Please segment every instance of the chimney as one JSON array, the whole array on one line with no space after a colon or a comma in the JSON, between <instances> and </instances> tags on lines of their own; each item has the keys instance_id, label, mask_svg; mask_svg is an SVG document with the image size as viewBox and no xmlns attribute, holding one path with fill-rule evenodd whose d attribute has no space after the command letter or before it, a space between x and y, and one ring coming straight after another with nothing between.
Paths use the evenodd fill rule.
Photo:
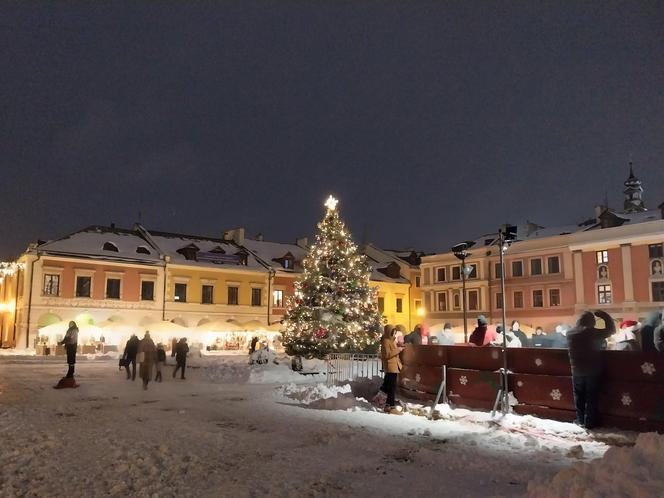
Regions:
<instances>
[{"instance_id":1,"label":"chimney","mask_svg":"<svg viewBox=\"0 0 664 498\"><path fill-rule=\"evenodd\" d=\"M308 238L306 237L297 238L295 244L299 247L304 249L308 249Z\"/></svg>"},{"instance_id":2,"label":"chimney","mask_svg":"<svg viewBox=\"0 0 664 498\"><path fill-rule=\"evenodd\" d=\"M234 241L237 245L243 245L245 237L245 229L241 227L224 232L223 237L224 240L230 240Z\"/></svg>"},{"instance_id":3,"label":"chimney","mask_svg":"<svg viewBox=\"0 0 664 498\"><path fill-rule=\"evenodd\" d=\"M662 202L658 207L660 210L661 218L664 219L664 202Z\"/></svg>"},{"instance_id":4,"label":"chimney","mask_svg":"<svg viewBox=\"0 0 664 498\"><path fill-rule=\"evenodd\" d=\"M595 211L595 217L599 223L599 218L602 213L607 209L606 206L599 204L601 205L596 205L594 209Z\"/></svg>"},{"instance_id":5,"label":"chimney","mask_svg":"<svg viewBox=\"0 0 664 498\"><path fill-rule=\"evenodd\" d=\"M256 233L255 240L257 241L261 241L261 243L264 239L263 235L262 233L258 233L257 235Z\"/></svg>"}]
</instances>

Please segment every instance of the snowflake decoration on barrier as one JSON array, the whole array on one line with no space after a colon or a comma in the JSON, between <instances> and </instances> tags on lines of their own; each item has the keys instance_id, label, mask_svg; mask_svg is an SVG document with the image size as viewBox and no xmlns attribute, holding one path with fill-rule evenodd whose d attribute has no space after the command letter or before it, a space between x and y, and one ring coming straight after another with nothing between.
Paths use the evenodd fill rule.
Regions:
<instances>
[{"instance_id":1,"label":"snowflake decoration on barrier","mask_svg":"<svg viewBox=\"0 0 664 498\"><path fill-rule=\"evenodd\" d=\"M550 396L553 400L558 401L561 399L562 395L562 394L559 389L554 389L550 392Z\"/></svg>"},{"instance_id":2,"label":"snowflake decoration on barrier","mask_svg":"<svg viewBox=\"0 0 664 498\"><path fill-rule=\"evenodd\" d=\"M624 407L625 406L629 406L632 404L632 400L630 394L628 393L623 393L622 396L621 401Z\"/></svg>"},{"instance_id":3,"label":"snowflake decoration on barrier","mask_svg":"<svg viewBox=\"0 0 664 498\"><path fill-rule=\"evenodd\" d=\"M497 350L493 350L491 353L492 359L498 359L499 355L499 354Z\"/></svg>"},{"instance_id":4,"label":"snowflake decoration on barrier","mask_svg":"<svg viewBox=\"0 0 664 498\"><path fill-rule=\"evenodd\" d=\"M468 382L468 380L466 376L461 376L459 380L460 383L465 386Z\"/></svg>"},{"instance_id":5,"label":"snowflake decoration on barrier","mask_svg":"<svg viewBox=\"0 0 664 498\"><path fill-rule=\"evenodd\" d=\"M415 381L418 383L420 383L421 377L419 373L417 373L415 377Z\"/></svg>"},{"instance_id":6,"label":"snowflake decoration on barrier","mask_svg":"<svg viewBox=\"0 0 664 498\"><path fill-rule=\"evenodd\" d=\"M518 387L522 387L523 386L523 382L519 380L518 382L517 380L517 385Z\"/></svg>"},{"instance_id":7,"label":"snowflake decoration on barrier","mask_svg":"<svg viewBox=\"0 0 664 498\"><path fill-rule=\"evenodd\" d=\"M644 362L641 366L642 372L645 374L650 375L652 376L656 371L656 369L653 363L648 362Z\"/></svg>"},{"instance_id":8,"label":"snowflake decoration on barrier","mask_svg":"<svg viewBox=\"0 0 664 498\"><path fill-rule=\"evenodd\" d=\"M536 366L538 366L538 367L542 365L543 364L543 360L542 362L541 358L536 358L535 361Z\"/></svg>"}]
</instances>

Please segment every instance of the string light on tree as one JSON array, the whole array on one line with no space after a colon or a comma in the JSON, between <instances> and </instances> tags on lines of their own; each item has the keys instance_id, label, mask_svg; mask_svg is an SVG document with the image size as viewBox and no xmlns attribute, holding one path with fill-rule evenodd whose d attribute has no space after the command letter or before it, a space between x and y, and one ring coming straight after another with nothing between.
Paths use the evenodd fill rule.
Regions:
<instances>
[{"instance_id":1,"label":"string light on tree","mask_svg":"<svg viewBox=\"0 0 664 498\"><path fill-rule=\"evenodd\" d=\"M303 263L304 272L296 283L294 296L288 301L283 344L288 354L300 356L321 358L331 352L367 352L376 350L382 318L377 306L377 290L370 286L371 269L357 248L340 218L337 208L338 201L330 195L324 204L327 209L325 216L319 224L316 239Z\"/></svg>"}]
</instances>

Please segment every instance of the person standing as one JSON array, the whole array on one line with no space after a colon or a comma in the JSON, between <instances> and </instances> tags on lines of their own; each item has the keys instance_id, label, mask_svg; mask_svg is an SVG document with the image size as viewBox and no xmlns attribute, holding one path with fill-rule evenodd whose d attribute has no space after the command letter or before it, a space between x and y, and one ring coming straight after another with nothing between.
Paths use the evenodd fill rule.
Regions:
<instances>
[{"instance_id":1,"label":"person standing","mask_svg":"<svg viewBox=\"0 0 664 498\"><path fill-rule=\"evenodd\" d=\"M488 345L495 341L497 337L497 334L495 330L489 331L488 328L488 323L486 317L483 315L479 315L477 319L477 326L471 334L469 339L469 343L478 346L483 346Z\"/></svg>"},{"instance_id":2,"label":"person standing","mask_svg":"<svg viewBox=\"0 0 664 498\"><path fill-rule=\"evenodd\" d=\"M77 344L78 334L79 330L75 322L70 320L64 339L57 344L65 346L66 355L68 367L66 378L73 378L74 374L76 360Z\"/></svg>"},{"instance_id":3,"label":"person standing","mask_svg":"<svg viewBox=\"0 0 664 498\"><path fill-rule=\"evenodd\" d=\"M449 323L445 323L443 329L442 333L439 337L438 343L441 345L455 345L455 339L451 324Z\"/></svg>"},{"instance_id":4,"label":"person standing","mask_svg":"<svg viewBox=\"0 0 664 498\"><path fill-rule=\"evenodd\" d=\"M172 375L175 379L178 370L181 369L181 379L185 381L186 360L187 354L189 351L186 338L181 338L176 347L175 350L176 366Z\"/></svg>"},{"instance_id":5,"label":"person standing","mask_svg":"<svg viewBox=\"0 0 664 498\"><path fill-rule=\"evenodd\" d=\"M134 381L136 377L136 359L140 342L138 338L135 334L132 334L129 340L127 341L123 355L125 360L124 365L126 370L127 380L132 379L130 380ZM131 375L130 373L130 364L132 368Z\"/></svg>"},{"instance_id":6,"label":"person standing","mask_svg":"<svg viewBox=\"0 0 664 498\"><path fill-rule=\"evenodd\" d=\"M577 321L576 326L568 331L566 335L572 378L576 417L575 424L592 430L598 423L598 396L602 372L602 360L600 351L607 338L615 333L615 325L610 315L604 311L599 310L594 312L586 311L582 313ZM596 328L596 317L601 318L605 324L605 328L601 329Z\"/></svg>"},{"instance_id":7,"label":"person standing","mask_svg":"<svg viewBox=\"0 0 664 498\"><path fill-rule=\"evenodd\" d=\"M144 337L140 342L138 349L138 356L140 364L140 376L143 381L143 389L147 390L150 379L153 366L157 357L157 350L155 345L150 336L149 331L146 331Z\"/></svg>"},{"instance_id":8,"label":"person standing","mask_svg":"<svg viewBox=\"0 0 664 498\"><path fill-rule=\"evenodd\" d=\"M162 382L162 369L165 364L166 360L166 354L162 343L158 343L157 346L156 370L156 374L155 381L158 382Z\"/></svg>"},{"instance_id":9,"label":"person standing","mask_svg":"<svg viewBox=\"0 0 664 498\"><path fill-rule=\"evenodd\" d=\"M404 344L422 345L422 327L418 324L411 333L404 337Z\"/></svg>"},{"instance_id":10,"label":"person standing","mask_svg":"<svg viewBox=\"0 0 664 498\"><path fill-rule=\"evenodd\" d=\"M546 347L547 339L541 326L537 326L531 338L530 343L531 347Z\"/></svg>"},{"instance_id":11,"label":"person standing","mask_svg":"<svg viewBox=\"0 0 664 498\"><path fill-rule=\"evenodd\" d=\"M640 351L640 345L637 339L638 328L639 324L634 320L624 320L620 325L620 329L612 338L614 342L614 349L622 351Z\"/></svg>"},{"instance_id":12,"label":"person standing","mask_svg":"<svg viewBox=\"0 0 664 498\"><path fill-rule=\"evenodd\" d=\"M520 347L530 347L530 342L526 334L520 329L520 325L517 320L513 320L511 326L511 330L514 336L515 336L519 339Z\"/></svg>"},{"instance_id":13,"label":"person standing","mask_svg":"<svg viewBox=\"0 0 664 498\"><path fill-rule=\"evenodd\" d=\"M176 349L177 347L178 341L176 337L173 337L171 343L171 357L175 357L176 353Z\"/></svg>"},{"instance_id":14,"label":"person standing","mask_svg":"<svg viewBox=\"0 0 664 498\"><path fill-rule=\"evenodd\" d=\"M399 355L403 348L396 345L396 330L389 325L385 325L383 334L381 340L381 357L384 375L384 381L381 389L386 393L387 397L385 407L385 411L392 414L397 414L401 412L396 406L395 395L398 375L401 370L402 366Z\"/></svg>"},{"instance_id":15,"label":"person standing","mask_svg":"<svg viewBox=\"0 0 664 498\"><path fill-rule=\"evenodd\" d=\"M654 339L654 332L661 322L661 318L662 314L658 311L649 313L640 330L641 347L643 352L657 352Z\"/></svg>"}]
</instances>

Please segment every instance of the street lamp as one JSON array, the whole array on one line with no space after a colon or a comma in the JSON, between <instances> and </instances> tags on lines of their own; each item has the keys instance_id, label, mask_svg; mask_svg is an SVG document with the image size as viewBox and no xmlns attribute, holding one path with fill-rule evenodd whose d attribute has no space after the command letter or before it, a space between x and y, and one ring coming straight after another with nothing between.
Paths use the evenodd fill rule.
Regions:
<instances>
[{"instance_id":1,"label":"street lamp","mask_svg":"<svg viewBox=\"0 0 664 498\"><path fill-rule=\"evenodd\" d=\"M502 394L501 407L504 414L508 413L508 398L507 359L506 348L507 350L506 335L506 308L505 285L505 278L504 255L510 244L516 239L517 233L517 227L512 225L504 224L499 230L498 235L499 249L500 281L502 300L502 336L503 372L502 379L503 383L502 390Z\"/></svg>"},{"instance_id":2,"label":"street lamp","mask_svg":"<svg viewBox=\"0 0 664 498\"><path fill-rule=\"evenodd\" d=\"M474 241L466 241L453 246L451 250L454 254L461 262L462 293L463 326L464 328L464 342L468 342L467 321L466 292L465 284L466 278L472 270L472 267L466 266L464 261L472 254L467 250L474 245Z\"/></svg>"}]
</instances>

